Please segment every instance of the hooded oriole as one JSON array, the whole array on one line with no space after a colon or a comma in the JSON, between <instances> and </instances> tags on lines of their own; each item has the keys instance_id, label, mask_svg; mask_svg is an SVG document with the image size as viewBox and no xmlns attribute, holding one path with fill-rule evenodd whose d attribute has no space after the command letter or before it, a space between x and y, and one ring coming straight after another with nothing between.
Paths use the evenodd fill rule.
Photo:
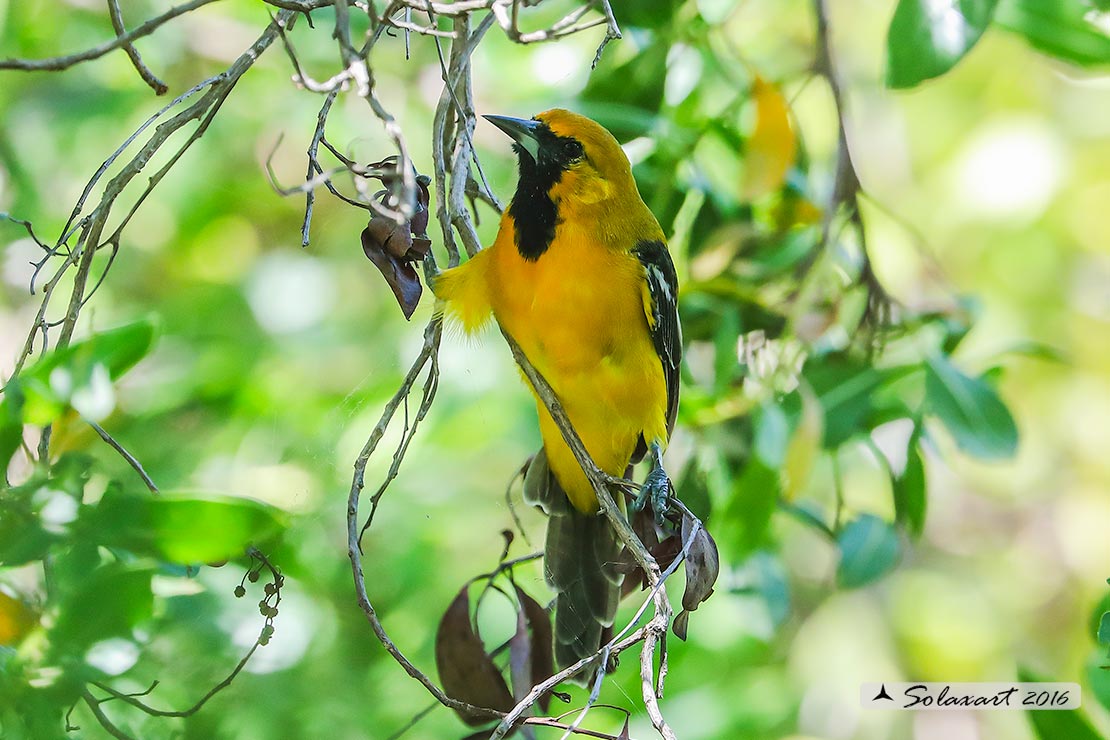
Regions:
<instances>
[{"instance_id":1,"label":"hooded oriole","mask_svg":"<svg viewBox=\"0 0 1110 740\"><path fill-rule=\"evenodd\" d=\"M434 290L468 332L479 327L492 315L551 385L590 454L601 470L619 477L650 448L655 466L637 503L651 500L658 509L670 486L660 460L677 414L681 338L677 312L677 278L660 226L639 195L628 160L616 139L597 122L558 108L526 120L497 116L485 117L513 138L519 162L519 184L493 245L438 278ZM615 569L620 550L610 525L599 515L595 493L542 402L537 399L543 448L532 461L525 483L526 497L549 513L545 558L546 578L556 591L555 648L559 665L567 665L597 651L604 631L613 624L622 579Z\"/></svg>"}]
</instances>

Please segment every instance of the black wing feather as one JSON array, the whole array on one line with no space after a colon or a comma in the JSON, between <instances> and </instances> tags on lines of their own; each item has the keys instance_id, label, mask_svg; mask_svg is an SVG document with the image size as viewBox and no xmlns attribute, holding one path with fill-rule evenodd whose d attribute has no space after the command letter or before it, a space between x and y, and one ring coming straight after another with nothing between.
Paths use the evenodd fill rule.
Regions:
<instances>
[{"instance_id":1,"label":"black wing feather","mask_svg":"<svg viewBox=\"0 0 1110 740\"><path fill-rule=\"evenodd\" d=\"M682 339L677 307L678 284L676 271L667 247L661 240L640 241L632 250L643 266L651 303L650 330L654 345L662 365L668 394L666 415L668 434L672 433L677 413L679 394L679 371L682 355ZM640 460L648 448L642 436L633 457L634 462Z\"/></svg>"}]
</instances>

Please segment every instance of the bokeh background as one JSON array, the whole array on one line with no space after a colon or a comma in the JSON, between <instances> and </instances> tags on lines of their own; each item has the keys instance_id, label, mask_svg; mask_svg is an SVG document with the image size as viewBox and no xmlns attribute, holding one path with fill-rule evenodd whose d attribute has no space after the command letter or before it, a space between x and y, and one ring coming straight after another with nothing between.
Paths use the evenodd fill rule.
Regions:
<instances>
[{"instance_id":1,"label":"bokeh background","mask_svg":"<svg viewBox=\"0 0 1110 740\"><path fill-rule=\"evenodd\" d=\"M857 589L838 582L838 543L781 506L755 541L718 536L724 566L716 594L692 616L689 641L671 640L665 714L681 738L980 739L1036 737L1023 713L885 713L859 710L858 683L882 680L1014 681L1020 668L1084 686L1084 712L1096 728L1110 733L1108 661L1094 639L1110 569L1110 294L1110 76L1034 50L1022 35L993 26L953 71L905 92L885 87L887 36L894 2L845 0L831 4L832 49L846 91L848 144L863 187L862 212L874 273L907 314L954 312L973 317L952 361L970 375L987 373L1017 422L1021 440L1012 459L978 460L961 451L942 425L926 419L927 517L919 539L898 528L890 568ZM298 182L321 100L291 84L289 62L275 46L245 76L210 130L137 213L106 283L81 317L80 334L152 315L160 326L156 347L117 387L115 412L103 422L163 488L219 491L269 502L293 514L274 560L288 576L275 635L230 687L189 720L153 719L108 703L104 709L139 738L387 738L432 701L381 649L354 602L344 520L352 462L416 352L433 305L428 296L408 323L359 246L365 214L321 193L308 249L299 245L303 198L281 198L268 184L263 163L275 147L274 168L283 185ZM669 234L686 231L675 260L691 286L718 274L697 255L719 244L742 267L749 232L767 231L785 201L822 211L830 195L838 128L829 87L811 72L816 27L811 4L794 0L690 0L652 5L613 4L626 33L590 77L601 27L551 44L518 47L493 28L473 58L477 112L526 116L559 105L605 120L628 145L644 194ZM369 594L396 643L430 673L438 617L465 580L494 566L512 522L503 492L518 466L538 445L534 407L499 336L447 333L439 394L367 536L365 558ZM0 73L0 208L54 237L89 176L130 131L161 106L119 52L61 73ZM257 608L231 594L243 571L234 563L160 584L152 620L86 659L122 690L140 690L158 678L158 706L187 706L226 674L259 632ZM692 374L671 458L676 469L707 458L708 482L692 495L726 533L746 516L724 450L753 429L710 419L736 384L705 382L699 368L730 361L738 377L755 372L741 361L750 313L730 325L685 292L682 315L712 327L688 329ZM260 2L221 2L189 14L137 45L174 94L227 66L270 20ZM821 457L794 500L829 519L839 478L845 518L863 513L894 520L890 480L875 450L903 455L912 422L887 423ZM417 166L430 173L431 116L442 84L434 41L384 38L372 57L380 96L404 127ZM83 48L111 34L100 3L0 0L0 56L47 56ZM798 147L787 181L748 203L745 174L757 115L752 94L757 76L788 100ZM0 375L7 379L39 304L27 289L35 248L17 225L0 223ZM391 154L389 141L362 101L341 95L329 120L328 138L361 162ZM72 418L58 429L54 451L83 450L96 460L91 487L134 475L86 426ZM496 129L481 122L474 135L492 189L507 201L516 177L508 143ZM326 78L336 63L329 14L321 11L314 30L301 23L292 37L309 71ZM601 699L632 711L631 737L651 737L630 654ZM411 738L461 738L467 730L442 707L408 731ZM36 602L41 574L29 567L0 569L5 593ZM758 269L726 273L757 306L788 297L760 294ZM675 218L692 191L716 213L690 224ZM399 432L393 429L368 469L368 481L381 479ZM596 708L587 726L618 733L624 715ZM517 580L539 596L546 593L538 566L518 570ZM133 24L163 7L145 0L126 7ZM521 511L533 547L543 539L540 516ZM79 737L102 737L92 717L78 710ZM479 205L481 235L491 241L497 215ZM524 18L539 25L571 5L545 6ZM504 622L493 603L482 621L494 635ZM1093 27L1106 29L1110 17L1091 5ZM794 215L785 226L805 228L808 217ZM518 535L513 554L531 549Z\"/></svg>"}]
</instances>

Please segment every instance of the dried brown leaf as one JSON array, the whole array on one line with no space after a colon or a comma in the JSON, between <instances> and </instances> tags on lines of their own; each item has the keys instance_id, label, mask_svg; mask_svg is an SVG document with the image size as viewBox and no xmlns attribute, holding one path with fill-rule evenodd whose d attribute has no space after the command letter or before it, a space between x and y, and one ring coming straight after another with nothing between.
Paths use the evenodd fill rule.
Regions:
<instances>
[{"instance_id":1,"label":"dried brown leaf","mask_svg":"<svg viewBox=\"0 0 1110 740\"><path fill-rule=\"evenodd\" d=\"M427 176L417 175L417 183L415 211L411 221L399 223L388 217L379 214L371 218L362 234L362 243L365 254L380 271L393 292L406 318L410 319L422 295L422 288L414 262L422 261L429 254L431 242L426 233L429 221L430 181ZM396 156L366 166L371 170L383 170L396 167ZM384 203L389 195L389 190L381 190L374 197ZM369 175L385 183L390 175L384 174Z\"/></svg>"},{"instance_id":2,"label":"dried brown leaf","mask_svg":"<svg viewBox=\"0 0 1110 740\"><path fill-rule=\"evenodd\" d=\"M685 562L686 584L682 599L683 611L675 618L672 628L675 634L681 639L686 640L689 613L693 611L713 593L713 588L719 573L719 553L712 537L704 527L700 527L694 533L694 519L684 515L682 525L682 536L683 548L688 548Z\"/></svg>"},{"instance_id":3,"label":"dried brown leaf","mask_svg":"<svg viewBox=\"0 0 1110 740\"><path fill-rule=\"evenodd\" d=\"M430 193L429 189L430 179L425 175L417 175L417 193L416 202L417 208L411 222L411 234L418 236L425 236L429 223L430 211L429 207L430 199Z\"/></svg>"},{"instance_id":4,"label":"dried brown leaf","mask_svg":"<svg viewBox=\"0 0 1110 740\"><path fill-rule=\"evenodd\" d=\"M410 261L395 256L387 251L382 242L376 238L375 234L369 226L362 233L361 237L364 253L381 273L393 292L406 319L410 319L422 295L422 287L417 273Z\"/></svg>"},{"instance_id":5,"label":"dried brown leaf","mask_svg":"<svg viewBox=\"0 0 1110 740\"><path fill-rule=\"evenodd\" d=\"M683 543L690 542L685 562L686 586L682 600L683 609L693 611L712 594L714 585L719 573L719 556L716 544L707 530L703 527L698 528L697 533L693 532L693 520L689 517L684 517L682 527Z\"/></svg>"},{"instance_id":6,"label":"dried brown leaf","mask_svg":"<svg viewBox=\"0 0 1110 740\"><path fill-rule=\"evenodd\" d=\"M553 649L553 635L550 615L539 603L518 587L514 587L523 612L531 639L529 644L531 677L532 686L540 683L553 675L555 671ZM538 703L543 711L546 711L550 703L550 694L544 694L539 698Z\"/></svg>"},{"instance_id":7,"label":"dried brown leaf","mask_svg":"<svg viewBox=\"0 0 1110 740\"><path fill-rule=\"evenodd\" d=\"M672 625L672 629L675 635L684 641L687 639L688 621L690 612L683 610L674 618Z\"/></svg>"},{"instance_id":8,"label":"dried brown leaf","mask_svg":"<svg viewBox=\"0 0 1110 740\"><path fill-rule=\"evenodd\" d=\"M524 611L521 607L516 612L516 629L508 643L511 684L513 696L518 701L527 694L531 686L531 671L532 647Z\"/></svg>"},{"instance_id":9,"label":"dried brown leaf","mask_svg":"<svg viewBox=\"0 0 1110 740\"><path fill-rule=\"evenodd\" d=\"M441 620L436 634L435 655L437 668L444 691L450 696L473 705L505 712L511 710L515 703L503 677L485 650L480 637L473 629L470 617L468 586L464 586L449 606ZM460 718L471 727L490 721L490 716L459 711Z\"/></svg>"}]
</instances>

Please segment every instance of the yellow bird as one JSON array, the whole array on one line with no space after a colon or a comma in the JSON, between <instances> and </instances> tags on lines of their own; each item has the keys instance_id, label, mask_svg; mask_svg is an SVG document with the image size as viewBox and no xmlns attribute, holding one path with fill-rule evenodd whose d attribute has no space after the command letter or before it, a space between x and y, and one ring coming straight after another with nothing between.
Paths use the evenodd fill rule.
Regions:
<instances>
[{"instance_id":1,"label":"yellow bird","mask_svg":"<svg viewBox=\"0 0 1110 740\"><path fill-rule=\"evenodd\" d=\"M677 279L661 227L640 196L627 158L616 139L596 121L556 108L528 120L497 116L485 117L514 139L519 162L519 184L493 244L462 265L444 272L434 286L448 313L473 332L491 317L517 342L531 363L549 382L594 461L605 472L619 477L650 449L654 466L634 507L650 501L658 518L664 508L669 485L661 458L676 418L682 342L677 310ZM543 447L533 460L525 480L526 500L542 507L550 517L545 550L545 577L556 592L555 653L561 667L595 653L612 624L620 594L621 576L616 569L620 549L613 530L599 512L595 493L542 402L536 399Z\"/></svg>"}]
</instances>

